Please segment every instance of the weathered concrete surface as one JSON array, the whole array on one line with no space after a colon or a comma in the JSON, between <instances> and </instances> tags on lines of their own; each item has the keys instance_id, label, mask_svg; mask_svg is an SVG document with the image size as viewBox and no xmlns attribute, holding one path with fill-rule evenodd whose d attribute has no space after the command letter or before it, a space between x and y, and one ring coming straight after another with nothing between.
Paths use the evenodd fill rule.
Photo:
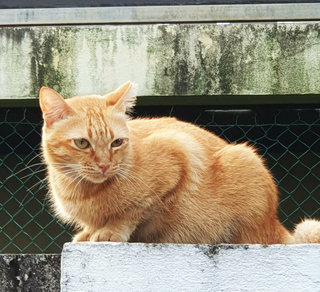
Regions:
<instances>
[{"instance_id":1,"label":"weathered concrete surface","mask_svg":"<svg viewBox=\"0 0 320 292\"><path fill-rule=\"evenodd\" d=\"M320 21L305 23L237 23L221 25L217 24L163 25L132 25L24 27L0 27L0 99L25 98L35 98L41 86L46 85L61 91L64 96L92 93L104 94L129 79L139 83L139 96L180 96L191 95L195 96L230 95L271 95L320 94Z\"/></svg>"},{"instance_id":2,"label":"weathered concrete surface","mask_svg":"<svg viewBox=\"0 0 320 292\"><path fill-rule=\"evenodd\" d=\"M5 255L0 255L0 291L12 291L16 292L31 291L33 292L38 291L42 291L53 292L60 291L60 255Z\"/></svg>"},{"instance_id":3,"label":"weathered concrete surface","mask_svg":"<svg viewBox=\"0 0 320 292\"><path fill-rule=\"evenodd\" d=\"M319 291L320 283L320 245L274 245L270 246L252 245L220 245L216 246L204 245L135 244L119 243L75 243L77 244L65 244L62 255L61 282L61 291L69 292L96 291L217 291Z\"/></svg>"}]
</instances>

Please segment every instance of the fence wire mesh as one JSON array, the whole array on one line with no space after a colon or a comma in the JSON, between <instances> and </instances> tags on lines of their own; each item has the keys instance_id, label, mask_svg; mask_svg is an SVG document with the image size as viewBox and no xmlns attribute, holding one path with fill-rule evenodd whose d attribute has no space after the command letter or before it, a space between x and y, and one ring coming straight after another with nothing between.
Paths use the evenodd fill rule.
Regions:
<instances>
[{"instance_id":1,"label":"fence wire mesh","mask_svg":"<svg viewBox=\"0 0 320 292\"><path fill-rule=\"evenodd\" d=\"M206 128L231 142L249 141L258 148L260 154L263 155L277 182L280 194L279 216L284 225L291 229L298 222L303 218L310 217L320 218L320 109L313 109L264 108L238 109L215 109L211 107L176 107L138 107L136 114L140 116L148 115L152 116L171 115L194 123ZM53 253L60 252L64 242L70 241L72 229L58 222L51 211L47 197L47 188L45 178L45 171L39 155L39 148L41 136L41 115L38 109L32 108L2 109L0 111L0 241L0 253Z\"/></svg>"}]
</instances>

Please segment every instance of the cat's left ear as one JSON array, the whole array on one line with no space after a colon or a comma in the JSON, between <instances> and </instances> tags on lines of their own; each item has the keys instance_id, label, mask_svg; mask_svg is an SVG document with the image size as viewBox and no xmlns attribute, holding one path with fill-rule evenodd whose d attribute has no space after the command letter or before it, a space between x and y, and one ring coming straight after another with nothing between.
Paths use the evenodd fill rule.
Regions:
<instances>
[{"instance_id":1,"label":"cat's left ear","mask_svg":"<svg viewBox=\"0 0 320 292\"><path fill-rule=\"evenodd\" d=\"M124 113L132 111L132 110L136 103L137 85L129 81L124 84L114 91L106 95L107 105L108 106L113 106L114 108L115 109Z\"/></svg>"}]
</instances>

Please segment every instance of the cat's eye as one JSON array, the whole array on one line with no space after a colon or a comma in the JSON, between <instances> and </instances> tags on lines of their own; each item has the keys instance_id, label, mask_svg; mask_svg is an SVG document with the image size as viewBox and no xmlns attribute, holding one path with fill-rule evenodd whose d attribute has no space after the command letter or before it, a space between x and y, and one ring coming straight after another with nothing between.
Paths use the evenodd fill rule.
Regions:
<instances>
[{"instance_id":1,"label":"cat's eye","mask_svg":"<svg viewBox=\"0 0 320 292\"><path fill-rule=\"evenodd\" d=\"M74 139L74 142L76 146L80 149L85 149L89 147L90 145L90 144L86 139L82 138L80 139Z\"/></svg>"},{"instance_id":2,"label":"cat's eye","mask_svg":"<svg viewBox=\"0 0 320 292\"><path fill-rule=\"evenodd\" d=\"M123 144L124 140L122 139L118 139L114 140L111 144L111 147L114 148L119 147Z\"/></svg>"}]
</instances>

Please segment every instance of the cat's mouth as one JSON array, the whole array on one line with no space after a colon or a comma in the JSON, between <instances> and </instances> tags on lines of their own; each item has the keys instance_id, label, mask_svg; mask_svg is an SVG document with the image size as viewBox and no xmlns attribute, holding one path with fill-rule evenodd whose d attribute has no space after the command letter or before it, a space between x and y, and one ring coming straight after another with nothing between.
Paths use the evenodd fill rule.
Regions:
<instances>
[{"instance_id":1,"label":"cat's mouth","mask_svg":"<svg viewBox=\"0 0 320 292\"><path fill-rule=\"evenodd\" d=\"M112 178L115 174L110 172L110 173L108 172L104 173L98 172L94 174L84 174L84 178L88 181L93 182L91 183L98 184L103 183Z\"/></svg>"},{"instance_id":2,"label":"cat's mouth","mask_svg":"<svg viewBox=\"0 0 320 292\"><path fill-rule=\"evenodd\" d=\"M104 182L109 179L109 177L103 174L99 174L95 175L84 175L84 178L88 181L95 184L99 184Z\"/></svg>"}]
</instances>

